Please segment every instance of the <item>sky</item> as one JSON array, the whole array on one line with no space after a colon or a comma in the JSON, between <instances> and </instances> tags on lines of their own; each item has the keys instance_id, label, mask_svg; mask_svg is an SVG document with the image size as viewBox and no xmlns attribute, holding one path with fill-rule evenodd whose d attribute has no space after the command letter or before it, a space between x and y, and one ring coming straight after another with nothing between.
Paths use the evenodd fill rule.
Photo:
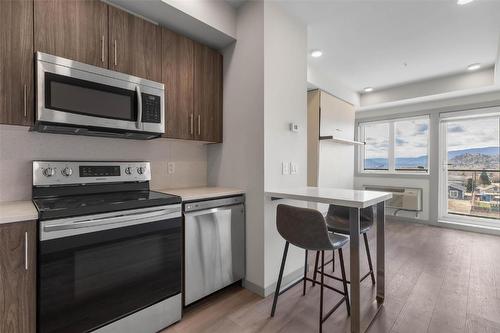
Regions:
<instances>
[{"instance_id":1,"label":"sky","mask_svg":"<svg viewBox=\"0 0 500 333\"><path fill-rule=\"evenodd\" d=\"M489 147L496 147L500 145L500 117L496 117L492 118L484 118L473 120L468 119L450 122L447 127L448 129L447 144L450 151L470 148Z\"/></svg>"},{"instance_id":2,"label":"sky","mask_svg":"<svg viewBox=\"0 0 500 333\"><path fill-rule=\"evenodd\" d=\"M427 155L429 123L429 119L416 119L395 122L395 157L417 157ZM367 143L366 148L366 158L387 158L387 153L389 142L389 125L385 122L365 126L365 139Z\"/></svg>"},{"instance_id":3,"label":"sky","mask_svg":"<svg viewBox=\"0 0 500 333\"><path fill-rule=\"evenodd\" d=\"M448 130L447 141L449 151L483 147L500 146L500 117L473 119L468 119L449 122L447 125ZM412 119L412 120L395 121L395 157L416 157L427 155L428 145L429 119ZM389 142L389 125L386 123L373 123L365 126L366 154L366 158L387 158L387 153Z\"/></svg>"}]
</instances>

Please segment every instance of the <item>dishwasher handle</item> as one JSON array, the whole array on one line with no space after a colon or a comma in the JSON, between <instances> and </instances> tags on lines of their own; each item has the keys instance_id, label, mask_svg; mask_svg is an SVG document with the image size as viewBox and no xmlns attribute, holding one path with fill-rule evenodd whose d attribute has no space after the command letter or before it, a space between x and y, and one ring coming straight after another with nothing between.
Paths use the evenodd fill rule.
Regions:
<instances>
[{"instance_id":1,"label":"dishwasher handle","mask_svg":"<svg viewBox=\"0 0 500 333\"><path fill-rule=\"evenodd\" d=\"M236 196L232 197L200 201L189 202L184 205L184 212L190 212L204 210L221 207L228 206L233 206L239 204L244 204L244 200L243 196Z\"/></svg>"}]
</instances>

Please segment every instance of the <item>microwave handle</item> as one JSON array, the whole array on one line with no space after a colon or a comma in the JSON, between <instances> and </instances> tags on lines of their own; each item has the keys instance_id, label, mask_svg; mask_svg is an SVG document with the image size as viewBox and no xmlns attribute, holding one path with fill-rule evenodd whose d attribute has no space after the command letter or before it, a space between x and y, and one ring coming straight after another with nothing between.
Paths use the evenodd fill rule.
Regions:
<instances>
[{"instance_id":1,"label":"microwave handle","mask_svg":"<svg viewBox=\"0 0 500 333\"><path fill-rule=\"evenodd\" d=\"M137 129L141 129L142 117L142 96L139 85L137 85L135 91L136 89L137 97L137 104L138 112L137 116L136 127Z\"/></svg>"}]
</instances>

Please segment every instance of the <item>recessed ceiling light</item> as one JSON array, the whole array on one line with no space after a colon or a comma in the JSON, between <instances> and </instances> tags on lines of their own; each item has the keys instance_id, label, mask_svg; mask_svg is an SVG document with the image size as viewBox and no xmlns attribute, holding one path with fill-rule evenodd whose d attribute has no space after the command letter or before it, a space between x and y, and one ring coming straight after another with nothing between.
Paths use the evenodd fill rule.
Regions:
<instances>
[{"instance_id":1,"label":"recessed ceiling light","mask_svg":"<svg viewBox=\"0 0 500 333\"><path fill-rule=\"evenodd\" d=\"M321 57L323 53L322 52L321 50L315 50L311 51L311 56L315 58Z\"/></svg>"},{"instance_id":2,"label":"recessed ceiling light","mask_svg":"<svg viewBox=\"0 0 500 333\"><path fill-rule=\"evenodd\" d=\"M365 92L372 92L374 90L373 87L367 87L362 90Z\"/></svg>"},{"instance_id":3,"label":"recessed ceiling light","mask_svg":"<svg viewBox=\"0 0 500 333\"><path fill-rule=\"evenodd\" d=\"M475 63L470 65L467 67L467 70L472 71L476 70L482 67L481 66L479 63Z\"/></svg>"},{"instance_id":4,"label":"recessed ceiling light","mask_svg":"<svg viewBox=\"0 0 500 333\"><path fill-rule=\"evenodd\" d=\"M457 0L457 4L460 5L464 5L472 2L475 0Z\"/></svg>"}]
</instances>

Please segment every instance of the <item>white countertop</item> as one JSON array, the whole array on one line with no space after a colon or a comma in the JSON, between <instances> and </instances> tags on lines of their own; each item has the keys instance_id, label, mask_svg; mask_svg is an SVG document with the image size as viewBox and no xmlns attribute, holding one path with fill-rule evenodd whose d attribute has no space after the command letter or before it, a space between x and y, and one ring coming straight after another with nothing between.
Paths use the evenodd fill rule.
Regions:
<instances>
[{"instance_id":1,"label":"white countertop","mask_svg":"<svg viewBox=\"0 0 500 333\"><path fill-rule=\"evenodd\" d=\"M38 213L36 208L30 199L25 201L0 202L0 224L8 223L25 221L38 219Z\"/></svg>"},{"instance_id":2,"label":"white countertop","mask_svg":"<svg viewBox=\"0 0 500 333\"><path fill-rule=\"evenodd\" d=\"M195 188L184 188L170 189L166 189L154 190L156 191L169 194L177 195L181 197L183 201L191 201L205 199L220 197L229 196L240 195L245 193L242 190L233 188L217 187L197 187Z\"/></svg>"},{"instance_id":3,"label":"white countertop","mask_svg":"<svg viewBox=\"0 0 500 333\"><path fill-rule=\"evenodd\" d=\"M328 204L332 204L349 207L360 208L365 208L386 200L392 198L392 194L385 192L357 190L321 187L299 187L295 188L288 188L276 189L265 191L266 195L273 198L290 199Z\"/></svg>"}]
</instances>

